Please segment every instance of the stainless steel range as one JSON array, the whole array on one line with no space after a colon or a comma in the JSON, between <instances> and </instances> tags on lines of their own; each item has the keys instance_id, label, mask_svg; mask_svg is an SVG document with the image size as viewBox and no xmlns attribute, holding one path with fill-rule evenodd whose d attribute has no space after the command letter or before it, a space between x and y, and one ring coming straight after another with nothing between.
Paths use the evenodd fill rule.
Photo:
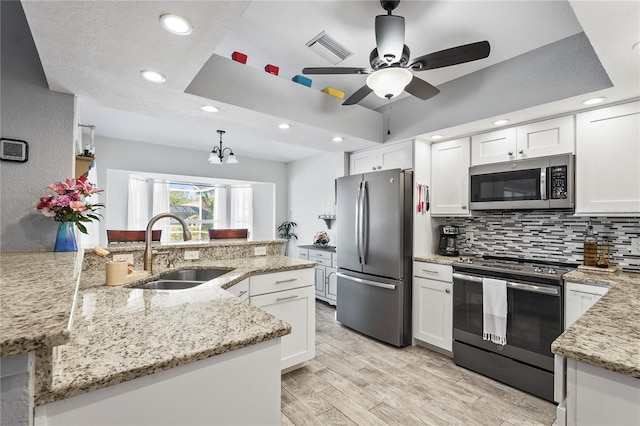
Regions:
<instances>
[{"instance_id":1,"label":"stainless steel range","mask_svg":"<svg viewBox=\"0 0 640 426\"><path fill-rule=\"evenodd\" d=\"M554 382L554 358L551 352L551 343L563 332L564 304L562 275L572 269L574 265L495 256L486 256L479 258L454 262L453 267L454 272L453 303L453 355L456 364L553 402ZM499 345L483 339L483 278L506 280L507 294L507 322L506 345Z\"/></svg>"}]
</instances>

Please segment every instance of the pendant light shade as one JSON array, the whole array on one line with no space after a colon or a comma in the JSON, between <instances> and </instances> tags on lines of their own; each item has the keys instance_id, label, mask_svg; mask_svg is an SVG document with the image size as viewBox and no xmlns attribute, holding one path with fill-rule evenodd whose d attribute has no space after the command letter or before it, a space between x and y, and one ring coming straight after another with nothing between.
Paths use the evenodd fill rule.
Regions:
<instances>
[{"instance_id":1,"label":"pendant light shade","mask_svg":"<svg viewBox=\"0 0 640 426\"><path fill-rule=\"evenodd\" d=\"M367 86L373 90L378 97L383 98L390 99L402 93L407 85L410 83L413 77L412 73L407 69L395 67L380 69L374 72L367 77L366 82Z\"/></svg>"}]
</instances>

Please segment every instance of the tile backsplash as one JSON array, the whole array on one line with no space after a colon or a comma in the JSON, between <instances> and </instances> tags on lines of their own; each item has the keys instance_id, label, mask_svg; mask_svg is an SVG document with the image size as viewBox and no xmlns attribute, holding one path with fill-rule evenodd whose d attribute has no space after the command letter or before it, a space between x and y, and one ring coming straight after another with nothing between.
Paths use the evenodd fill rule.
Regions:
<instances>
[{"instance_id":1,"label":"tile backsplash","mask_svg":"<svg viewBox=\"0 0 640 426\"><path fill-rule=\"evenodd\" d=\"M508 211L474 212L474 217L466 218L447 218L445 223L459 226L461 234L458 238L459 249L465 252L469 251L485 254L545 259L579 264L583 262L583 238L589 219L600 242L609 243L610 263L623 269L640 271L640 255L631 255L631 238L640 238L640 219L636 217L581 217L573 216L573 211L533 210L535 211ZM465 232L473 232L473 242L465 242Z\"/></svg>"}]
</instances>

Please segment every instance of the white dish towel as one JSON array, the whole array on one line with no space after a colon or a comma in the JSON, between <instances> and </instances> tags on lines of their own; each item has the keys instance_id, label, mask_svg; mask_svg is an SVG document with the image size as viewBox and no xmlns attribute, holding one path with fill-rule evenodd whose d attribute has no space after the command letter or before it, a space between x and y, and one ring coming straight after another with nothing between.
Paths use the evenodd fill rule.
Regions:
<instances>
[{"instance_id":1,"label":"white dish towel","mask_svg":"<svg viewBox=\"0 0 640 426\"><path fill-rule=\"evenodd\" d=\"M507 327L507 281L488 278L483 278L482 287L483 285L483 340L489 340L496 344L503 345L507 343L506 337Z\"/></svg>"}]
</instances>

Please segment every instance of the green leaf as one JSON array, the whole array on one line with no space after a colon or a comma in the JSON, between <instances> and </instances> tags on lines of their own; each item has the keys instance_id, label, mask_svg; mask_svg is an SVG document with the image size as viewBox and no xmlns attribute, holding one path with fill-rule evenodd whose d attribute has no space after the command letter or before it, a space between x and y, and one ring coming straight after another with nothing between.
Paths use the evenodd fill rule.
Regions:
<instances>
[{"instance_id":1,"label":"green leaf","mask_svg":"<svg viewBox=\"0 0 640 426\"><path fill-rule=\"evenodd\" d=\"M77 227L81 233L88 234L85 226L78 222L77 224L76 222Z\"/></svg>"}]
</instances>

